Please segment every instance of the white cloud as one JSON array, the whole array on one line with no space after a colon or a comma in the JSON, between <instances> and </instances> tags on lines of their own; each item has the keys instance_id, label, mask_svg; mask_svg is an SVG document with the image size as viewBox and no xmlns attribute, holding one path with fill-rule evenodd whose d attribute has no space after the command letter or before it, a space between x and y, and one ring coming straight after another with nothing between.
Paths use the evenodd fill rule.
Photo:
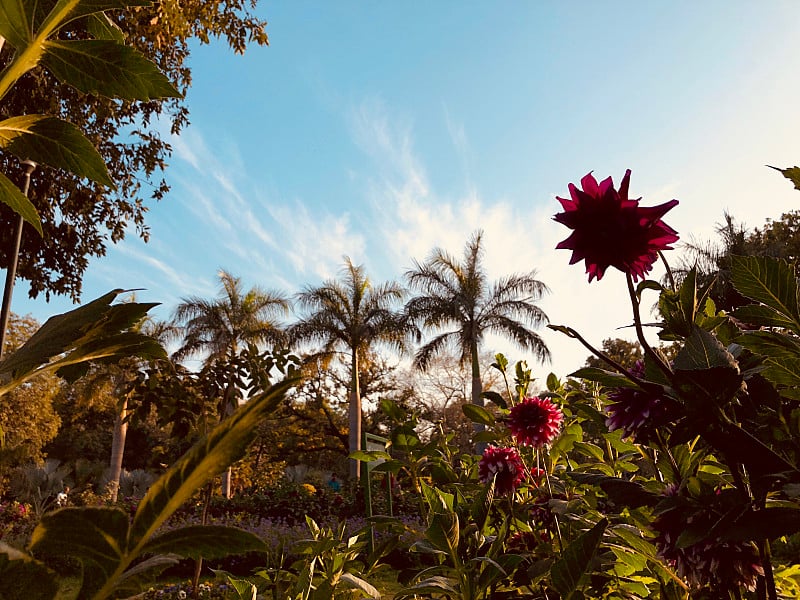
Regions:
<instances>
[{"instance_id":1,"label":"white cloud","mask_svg":"<svg viewBox=\"0 0 800 600\"><path fill-rule=\"evenodd\" d=\"M569 233L551 219L559 207L556 203L534 206L525 214L517 213L511 200L487 199L474 189L462 197L452 198L432 188L424 168L413 152L413 136L407 119L391 119L384 105L372 100L354 111L352 120L354 140L378 167L371 175L363 176L365 194L372 202L377 230L370 239L386 240L388 258L395 269L410 264L411 257L423 261L434 247L440 247L459 257L467 240L478 228L484 231L484 263L491 281L516 272L537 271L537 277L548 285L552 292L539 303L553 323L572 326L597 347L606 337L622 337L632 340L633 330L616 331L632 321L624 278L610 273L599 283L588 284L582 265L569 266L569 252L555 250L555 245ZM492 337L487 342L513 360L527 359L542 381L550 370L562 377L581 366L589 353L579 342L553 330L541 329L540 333L553 354L553 365L538 366L507 341ZM461 142L465 147L468 143L465 132Z\"/></svg>"}]
</instances>

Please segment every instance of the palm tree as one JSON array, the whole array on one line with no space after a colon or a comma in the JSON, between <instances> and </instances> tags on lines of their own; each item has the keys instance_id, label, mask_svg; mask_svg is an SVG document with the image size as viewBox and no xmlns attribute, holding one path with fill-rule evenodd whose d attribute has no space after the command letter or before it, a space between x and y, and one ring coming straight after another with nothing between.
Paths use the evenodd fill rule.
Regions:
<instances>
[{"instance_id":1,"label":"palm tree","mask_svg":"<svg viewBox=\"0 0 800 600\"><path fill-rule=\"evenodd\" d=\"M537 327L548 322L548 317L535 303L549 290L545 284L535 278L535 271L525 274L516 274L503 278L491 285L482 264L482 231L478 230L466 243L462 262L437 247L423 265L414 260L414 268L406 273L406 278L412 290L419 293L406 304L406 315L415 324L438 333L419 348L414 359L414 366L425 371L434 358L449 348L456 350L460 360L471 364L471 396L473 405L483 406L479 353L485 334L494 333L506 336L523 349L532 352L540 362L550 361L550 353L544 341L529 326Z\"/></svg>"},{"instance_id":2,"label":"palm tree","mask_svg":"<svg viewBox=\"0 0 800 600\"><path fill-rule=\"evenodd\" d=\"M261 345L266 343L281 344L284 340L284 333L277 317L288 314L289 302L281 293L269 292L257 287L244 291L241 279L221 269L218 274L221 286L221 294L213 299L194 297L184 298L175 310L173 320L183 326L184 335L182 344L173 356L177 361L195 355L204 355L204 365L223 364L236 358L244 345L251 344ZM235 374L231 371L223 397L222 419L236 408L234 402L236 387ZM229 467L223 478L224 496L230 497L231 471Z\"/></svg>"},{"instance_id":3,"label":"palm tree","mask_svg":"<svg viewBox=\"0 0 800 600\"><path fill-rule=\"evenodd\" d=\"M739 222L726 210L723 214L723 222L715 224L715 231L719 240L699 240L692 238L681 245L684 251L672 273L679 284L692 269L696 269L698 286L702 288L711 285L709 295L714 300L717 309L729 312L750 302L733 287L731 267L733 256L743 256L759 254L752 234L743 223Z\"/></svg>"},{"instance_id":4,"label":"palm tree","mask_svg":"<svg viewBox=\"0 0 800 600\"><path fill-rule=\"evenodd\" d=\"M291 341L299 343L309 342L322 344L322 353L331 356L337 352L345 351L349 354L351 377L349 393L349 450L353 452L361 449L361 400L359 375L360 361L373 345L382 343L401 351L407 336L405 322L398 313L392 310L392 305L403 300L404 290L397 283L390 282L374 287L365 273L364 266L354 266L346 256L340 280L328 280L318 287L308 287L296 296L296 304L306 315L289 328L288 334ZM351 461L350 472L353 478L359 478L359 461Z\"/></svg>"}]
</instances>

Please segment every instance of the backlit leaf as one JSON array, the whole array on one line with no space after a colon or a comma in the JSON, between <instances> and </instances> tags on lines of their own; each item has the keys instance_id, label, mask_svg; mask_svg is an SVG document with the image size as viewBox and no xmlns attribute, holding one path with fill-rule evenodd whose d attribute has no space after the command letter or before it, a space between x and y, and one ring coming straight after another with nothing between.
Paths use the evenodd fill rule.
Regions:
<instances>
[{"instance_id":1,"label":"backlit leaf","mask_svg":"<svg viewBox=\"0 0 800 600\"><path fill-rule=\"evenodd\" d=\"M167 554L176 554L184 557L212 559L255 551L265 551L269 549L263 540L253 533L233 527L208 525L195 525L172 530L153 537L142 547L142 553Z\"/></svg>"},{"instance_id":2,"label":"backlit leaf","mask_svg":"<svg viewBox=\"0 0 800 600\"><path fill-rule=\"evenodd\" d=\"M104 162L98 151L77 127L65 121L44 115L22 115L0 121L0 147L19 157L63 169L80 177L84 177L110 187L114 187Z\"/></svg>"},{"instance_id":3,"label":"backlit leaf","mask_svg":"<svg viewBox=\"0 0 800 600\"><path fill-rule=\"evenodd\" d=\"M3 174L0 172L0 201L8 206L19 215L37 231L39 235L43 235L41 223L37 210L27 197L22 193L18 187Z\"/></svg>"},{"instance_id":4,"label":"backlit leaf","mask_svg":"<svg viewBox=\"0 0 800 600\"><path fill-rule=\"evenodd\" d=\"M593 527L576 538L562 553L551 569L551 583L561 596L563 600L569 600L580 585L580 580L587 572L594 557L608 523L607 519L602 519Z\"/></svg>"},{"instance_id":5,"label":"backlit leaf","mask_svg":"<svg viewBox=\"0 0 800 600\"><path fill-rule=\"evenodd\" d=\"M45 52L44 63L58 79L75 87L85 93L95 93L109 97L143 101L167 97L181 97L168 80L161 72L156 65L135 49L107 40L74 40L68 41L50 40L45 43Z\"/></svg>"},{"instance_id":6,"label":"backlit leaf","mask_svg":"<svg viewBox=\"0 0 800 600\"><path fill-rule=\"evenodd\" d=\"M767 165L769 167L779 171L788 179L794 184L795 189L800 190L800 167L796 166L788 168L780 168Z\"/></svg>"},{"instance_id":7,"label":"backlit leaf","mask_svg":"<svg viewBox=\"0 0 800 600\"><path fill-rule=\"evenodd\" d=\"M750 257L732 256L732 282L737 291L746 297L773 309L792 323L791 329L796 333L800 333L800 314L798 310L797 283L793 267L787 261L766 257Z\"/></svg>"}]
</instances>

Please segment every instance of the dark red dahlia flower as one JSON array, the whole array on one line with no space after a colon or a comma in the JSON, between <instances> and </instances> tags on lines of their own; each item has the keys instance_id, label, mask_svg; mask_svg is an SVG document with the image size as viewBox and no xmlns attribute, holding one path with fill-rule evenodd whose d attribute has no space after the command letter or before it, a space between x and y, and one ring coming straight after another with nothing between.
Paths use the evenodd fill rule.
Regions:
<instances>
[{"instance_id":1,"label":"dark red dahlia flower","mask_svg":"<svg viewBox=\"0 0 800 600\"><path fill-rule=\"evenodd\" d=\"M510 409L509 428L517 443L537 448L551 443L557 437L563 418L563 414L558 407L547 398L527 397Z\"/></svg>"},{"instance_id":2,"label":"dark red dahlia flower","mask_svg":"<svg viewBox=\"0 0 800 600\"><path fill-rule=\"evenodd\" d=\"M503 495L511 493L517 488L524 478L524 465L518 451L512 447L497 447L489 445L486 449L479 463L479 478L482 483L489 483L494 477L496 494Z\"/></svg>"},{"instance_id":3,"label":"dark red dahlia flower","mask_svg":"<svg viewBox=\"0 0 800 600\"><path fill-rule=\"evenodd\" d=\"M677 417L677 407L674 401L669 398L634 388L617 388L609 393L609 398L613 402L604 409L607 414L606 424L610 432L621 428L624 437L633 437L638 443L646 443L655 437L656 431L665 427L673 417ZM640 378L644 377L644 365L642 361L637 361L630 373Z\"/></svg>"},{"instance_id":4,"label":"dark red dahlia flower","mask_svg":"<svg viewBox=\"0 0 800 600\"><path fill-rule=\"evenodd\" d=\"M590 283L593 278L601 279L608 267L612 266L632 276L634 280L644 279L658 257L658 251L672 249L670 245L679 239L677 232L660 220L667 211L679 203L676 199L654 207L639 207L640 199L628 200L629 179L631 171L627 170L618 191L614 188L611 176L598 184L591 172L581 180L582 190L571 183L569 187L571 199L557 197L565 212L554 215L554 219L574 231L568 238L557 245L556 249L569 249L573 250L570 265L584 260Z\"/></svg>"},{"instance_id":5,"label":"dark red dahlia flower","mask_svg":"<svg viewBox=\"0 0 800 600\"><path fill-rule=\"evenodd\" d=\"M756 548L751 542L724 540L717 538L703 539L692 545L678 544L679 539L689 524L706 523L709 532L721 517L719 513L709 510L710 503L700 506L680 497L678 486L671 485L664 492L665 496L679 497L671 508L658 514L653 523L653 527L658 534L654 541L660 556L675 569L678 575L689 583L692 588L722 591L743 587L751 592L755 590L758 577L764 575L764 570Z\"/></svg>"}]
</instances>

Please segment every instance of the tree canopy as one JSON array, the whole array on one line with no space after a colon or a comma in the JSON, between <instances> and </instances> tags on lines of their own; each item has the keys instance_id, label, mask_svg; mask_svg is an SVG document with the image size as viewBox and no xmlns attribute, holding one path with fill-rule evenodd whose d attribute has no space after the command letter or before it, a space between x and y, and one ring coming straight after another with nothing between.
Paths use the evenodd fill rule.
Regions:
<instances>
[{"instance_id":1,"label":"tree canopy","mask_svg":"<svg viewBox=\"0 0 800 600\"><path fill-rule=\"evenodd\" d=\"M108 244L123 240L130 225L144 241L150 236L145 220L149 202L162 199L170 189L162 173L172 149L162 132L166 123L172 133L179 133L188 123L189 110L185 95L192 81L190 40L209 43L212 38L223 38L236 53L243 53L249 43L267 45L266 22L255 16L256 0L222 0L216 3L199 0L164 0L149 6L136 6L107 13L104 35L118 36L154 62L184 97L145 101L111 99L98 94L81 92L63 82L42 64L21 77L0 103L0 119L16 115L45 114L56 116L77 126L97 148L107 166L115 190L58 169L38 167L31 177L29 197L41 216L44 235L23 235L18 276L30 283L30 296L66 295L75 300L80 298L82 277L91 258L105 255ZM0 203L0 268L8 268L12 237L17 216L10 208ZM59 40L85 40L97 36L98 20L76 19L58 32ZM23 173L16 156L0 152L0 170L13 180ZM6 43L0 51L0 70L12 61L14 48ZM43 15L55 4L55 0L39 1Z\"/></svg>"}]
</instances>

